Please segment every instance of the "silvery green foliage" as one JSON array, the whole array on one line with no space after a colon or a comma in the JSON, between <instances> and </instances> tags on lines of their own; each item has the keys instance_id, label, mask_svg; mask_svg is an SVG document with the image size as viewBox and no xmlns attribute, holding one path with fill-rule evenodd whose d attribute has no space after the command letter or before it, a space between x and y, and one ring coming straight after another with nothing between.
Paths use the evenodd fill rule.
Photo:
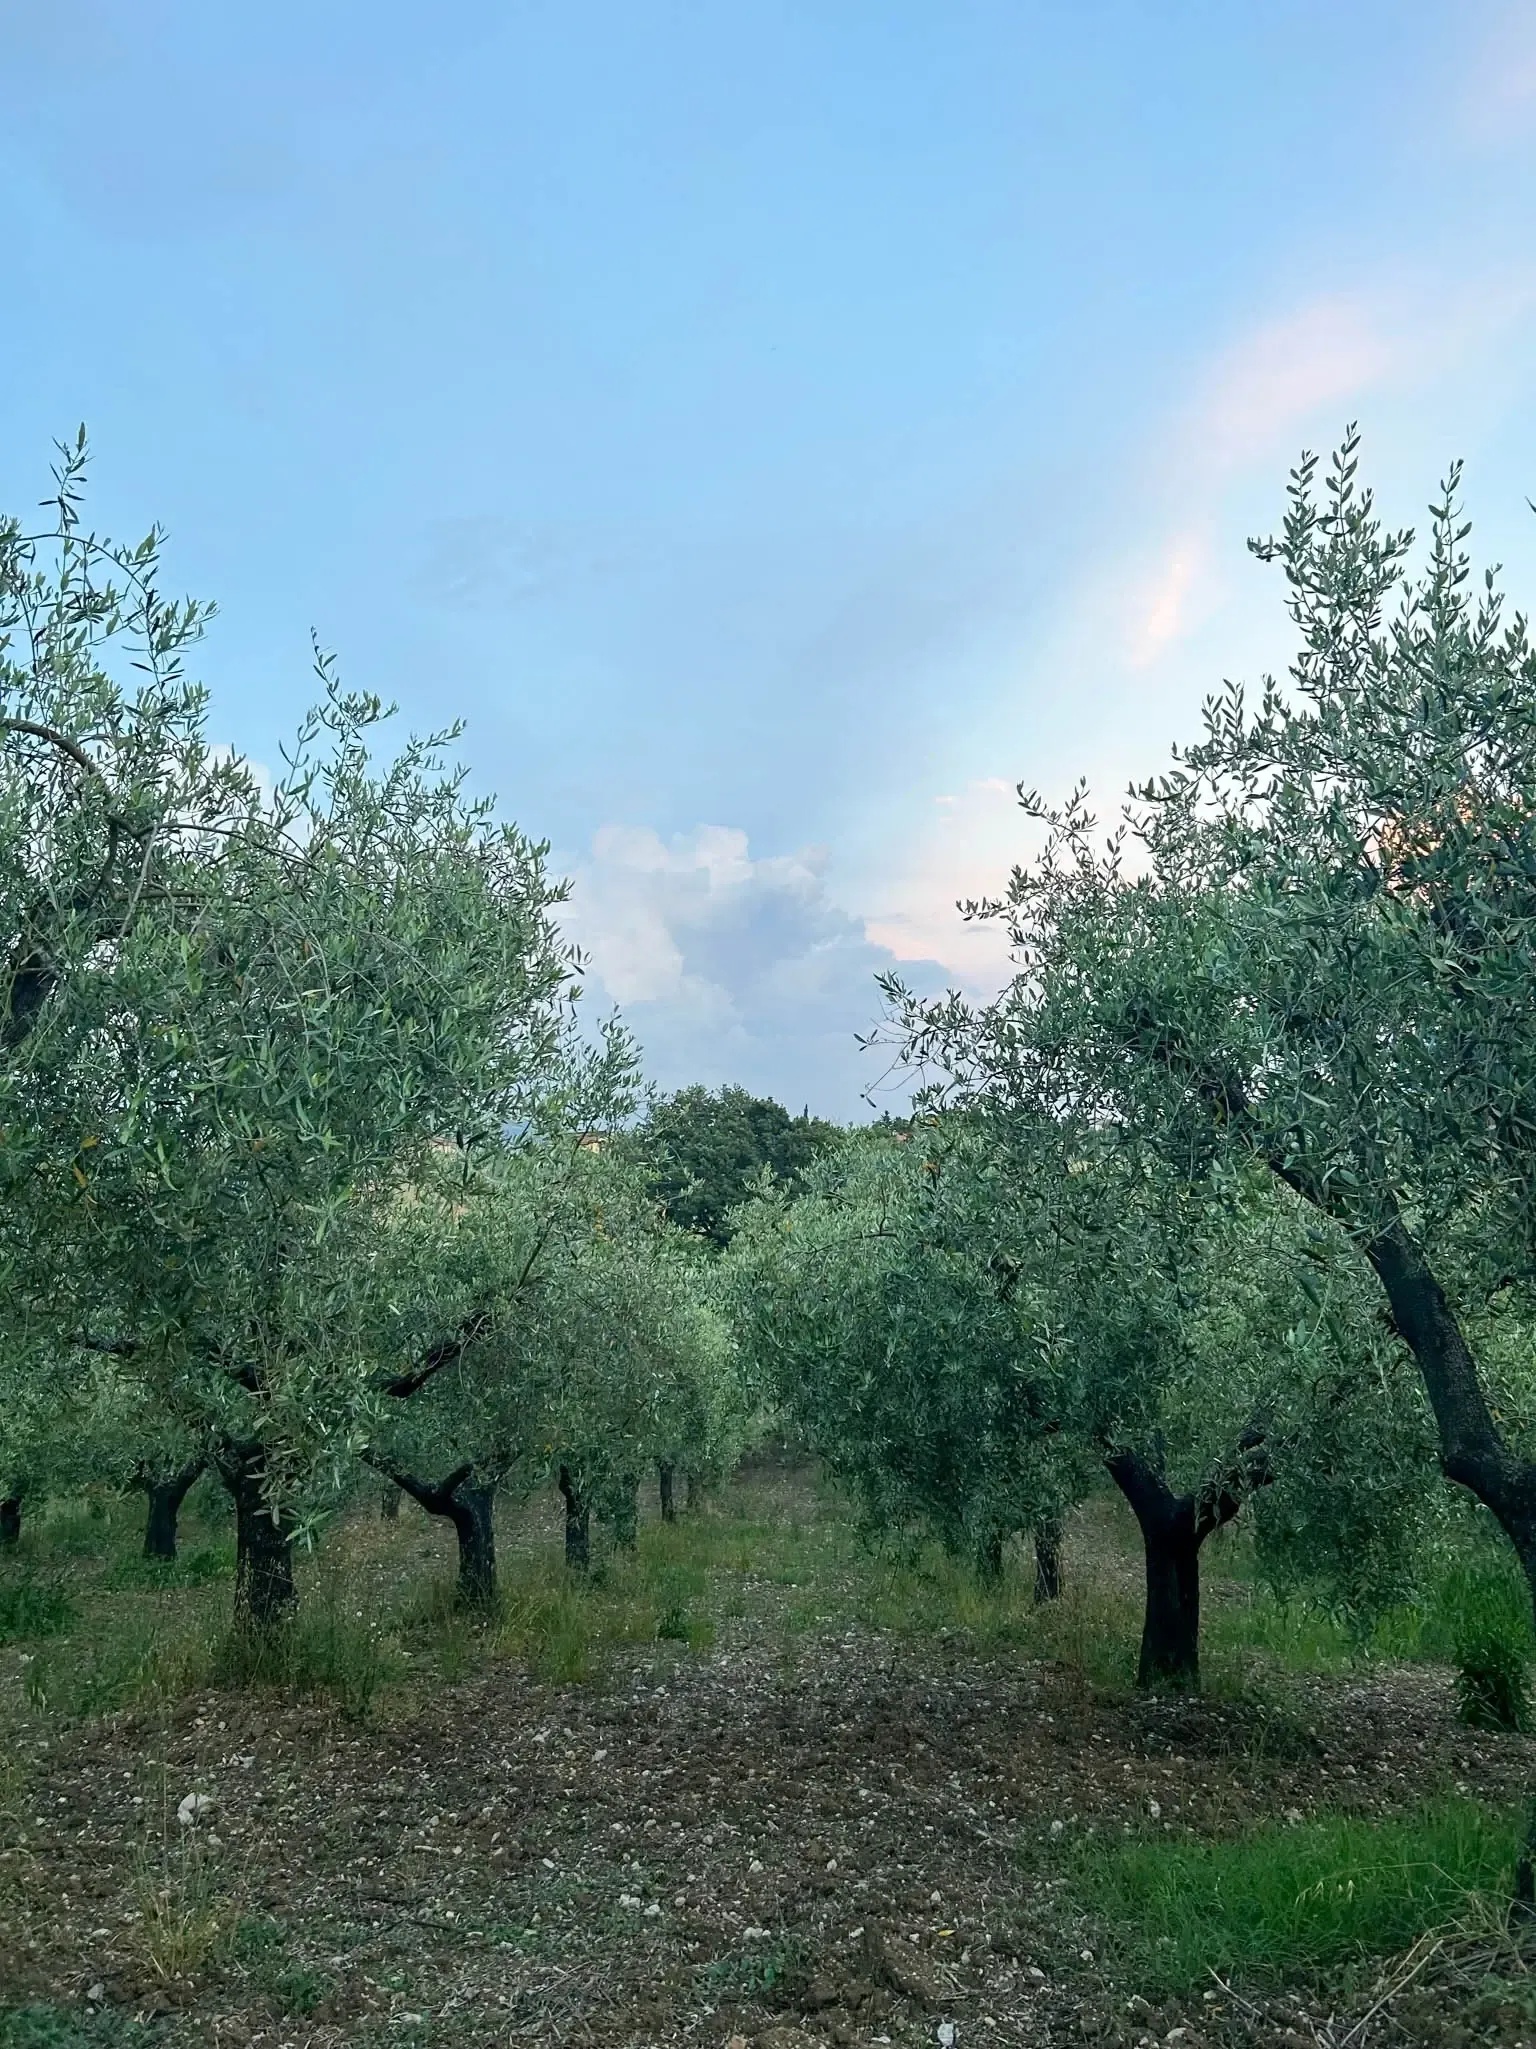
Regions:
<instances>
[{"instance_id":1,"label":"silvery green foliage","mask_svg":"<svg viewBox=\"0 0 1536 2049\"><path fill-rule=\"evenodd\" d=\"M159 586L159 535L122 547L83 527L84 436L61 450L48 517L35 523L0 518L0 1165L0 1466L38 1486L77 1481L91 1461L81 1418L100 1413L92 1359L72 1344L113 1291L100 1254L103 1219L95 1185L101 1162L112 1153L128 1095L112 1044L126 1008L142 991L147 963L189 945L217 890L231 837L261 800L246 767L207 743L204 692L184 674L185 655L201 636L209 608L165 598Z\"/></svg>"},{"instance_id":2,"label":"silvery green foliage","mask_svg":"<svg viewBox=\"0 0 1536 2049\"><path fill-rule=\"evenodd\" d=\"M1054 1518L1084 1487L1082 1433L1062 1426L1093 1403L1077 1357L1055 1342L1035 1282L1040 1268L1007 1182L982 1146L961 1125L917 1127L909 1139L885 1131L857 1134L806 1170L804 1192L794 1201L771 1189L743 1211L722 1269L747 1355L762 1394L786 1407L833 1470L853 1488L871 1525L884 1531L919 1525L956 1553L975 1555L1021 1528Z\"/></svg>"},{"instance_id":3,"label":"silvery green foliage","mask_svg":"<svg viewBox=\"0 0 1536 2049\"><path fill-rule=\"evenodd\" d=\"M203 694L182 677L181 656L205 615L155 595L156 542L116 551L79 533L79 449L66 457L51 541L0 527L0 691L0 899L10 928L0 1147L11 1314L51 1320L55 1360L77 1335L110 1342L144 1396L205 1440L259 1446L268 1494L290 1528L314 1521L346 1471L369 1410L377 1367L367 1339L367 1290L378 1230L441 1143L494 1146L548 1088L566 1047L574 964L552 921L563 890L544 871L545 850L466 795L447 732L378 752L387 709L341 687L328 660L319 660L320 705L302 724L272 789L207 744Z\"/></svg>"},{"instance_id":4,"label":"silvery green foliage","mask_svg":"<svg viewBox=\"0 0 1536 2049\"><path fill-rule=\"evenodd\" d=\"M918 1527L957 1553L979 1556L996 1536L1053 1522L1094 1483L1103 1460L1126 1446L1153 1460L1177 1493L1230 1487L1245 1437L1262 1436L1270 1482L1256 1493L1260 1559L1276 1584L1317 1592L1354 1614L1376 1612L1411 1588L1426 1536L1423 1507L1432 1459L1425 1415L1357 1256L1342 1233L1322 1231L1294 1199L1251 1175L1220 1202L1189 1192L1148 1154L1088 1129L935 1116L904 1140L888 1132L859 1135L812 1170L806 1192L793 1204L771 1196L743 1211L724 1267L749 1357L881 1531Z\"/></svg>"},{"instance_id":5,"label":"silvery green foliage","mask_svg":"<svg viewBox=\"0 0 1536 2049\"><path fill-rule=\"evenodd\" d=\"M567 1101L557 1122L548 1103L518 1141L479 1160L441 1153L391 1223L377 1295L376 1345L396 1366L374 1405L369 1454L426 1479L469 1466L477 1482L528 1493L566 1466L598 1514L622 1517L638 1480L659 1457L705 1469L734 1462L747 1420L728 1326L712 1300L707 1263L698 1245L666 1222L646 1186L644 1166L610 1141L615 1118L571 1120ZM454 1331L468 1334L445 1365L408 1393L414 1366Z\"/></svg>"}]
</instances>

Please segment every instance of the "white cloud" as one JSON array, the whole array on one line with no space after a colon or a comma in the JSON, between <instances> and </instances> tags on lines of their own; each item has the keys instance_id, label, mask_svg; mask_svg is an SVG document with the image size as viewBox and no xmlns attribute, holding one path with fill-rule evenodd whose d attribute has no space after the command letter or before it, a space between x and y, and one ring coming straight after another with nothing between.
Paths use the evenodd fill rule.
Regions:
<instances>
[{"instance_id":1,"label":"white cloud","mask_svg":"<svg viewBox=\"0 0 1536 2049\"><path fill-rule=\"evenodd\" d=\"M830 897L824 851L753 857L745 831L711 824L665 841L651 828L609 824L595 835L589 857L574 865L566 928L590 956L592 994L616 1002L645 1047L647 1072L664 1087L733 1081L840 1118L869 1114L860 1093L881 1081L880 1058L859 1054L854 1035L877 1022L881 1004L873 977L896 964L896 954ZM930 961L905 970L929 989L943 980Z\"/></svg>"}]
</instances>

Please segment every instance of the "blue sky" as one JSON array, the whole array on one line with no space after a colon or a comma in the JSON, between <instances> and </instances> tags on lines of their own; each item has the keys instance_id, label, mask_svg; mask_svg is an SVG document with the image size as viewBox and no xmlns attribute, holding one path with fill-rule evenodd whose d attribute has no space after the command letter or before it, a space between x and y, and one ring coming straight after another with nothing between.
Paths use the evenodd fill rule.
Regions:
<instances>
[{"instance_id":1,"label":"blue sky","mask_svg":"<svg viewBox=\"0 0 1536 2049\"><path fill-rule=\"evenodd\" d=\"M661 1082L737 1080L845 1116L878 1071L853 1045L877 1011L872 975L898 958L923 986L993 987L1003 970L994 933L961 926L953 899L995 886L1024 847L1011 786L1091 778L1107 797L1157 762L1218 681L1285 661L1279 591L1241 541L1276 522L1288 464L1358 416L1387 511L1414 520L1451 455L1464 454L1479 539L1529 606L1536 579L1536 8L1410 0L558 0L270 0L258 10L175 0L0 0L6 249L0 329L0 505L20 510L43 494L51 441L84 418L95 446L93 517L118 533L165 523L173 580L222 606L202 661L220 736L269 761L310 694L309 629L418 728L462 714L473 773L575 878L570 926L592 953L591 997L624 1007Z\"/></svg>"}]
</instances>

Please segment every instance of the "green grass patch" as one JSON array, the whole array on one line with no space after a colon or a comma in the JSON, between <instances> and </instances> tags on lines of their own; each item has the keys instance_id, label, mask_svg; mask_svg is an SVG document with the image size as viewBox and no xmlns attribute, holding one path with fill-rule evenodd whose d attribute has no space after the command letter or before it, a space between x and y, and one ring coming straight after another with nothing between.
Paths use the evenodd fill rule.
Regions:
<instances>
[{"instance_id":1,"label":"green grass patch","mask_svg":"<svg viewBox=\"0 0 1536 2049\"><path fill-rule=\"evenodd\" d=\"M176 1560L168 1561L143 1556L141 1549L114 1558L103 1580L104 1586L114 1591L174 1589L232 1582L235 1568L235 1546L232 1537L180 1546Z\"/></svg>"},{"instance_id":2,"label":"green grass patch","mask_svg":"<svg viewBox=\"0 0 1536 2049\"><path fill-rule=\"evenodd\" d=\"M329 1696L350 1717L361 1719L367 1716L382 1688L405 1673L405 1663L394 1635L378 1628L349 1604L342 1589L328 1585L308 1590L291 1618L265 1633L233 1627L215 1643L209 1660L208 1679L218 1686L271 1687L295 1694Z\"/></svg>"},{"instance_id":3,"label":"green grass patch","mask_svg":"<svg viewBox=\"0 0 1536 2049\"><path fill-rule=\"evenodd\" d=\"M1211 1841L1150 1837L1081 1846L1067 1869L1073 1899L1104 1926L1100 1947L1147 1991L1179 1993L1208 1982L1211 1971L1254 1985L1304 1978L1406 1950L1429 1929L1460 1923L1486 1928L1499 1917L1511 1882L1520 1829L1515 1813L1454 1799L1379 1821L1329 1815L1296 1825L1266 1824L1235 1838Z\"/></svg>"},{"instance_id":4,"label":"green grass patch","mask_svg":"<svg viewBox=\"0 0 1536 2049\"><path fill-rule=\"evenodd\" d=\"M755 1943L711 1961L697 1972L697 1983L704 1997L723 2000L761 2000L776 2003L790 1999L809 1977L811 1954L808 1944L800 1937L786 1936L765 1942Z\"/></svg>"},{"instance_id":5,"label":"green grass patch","mask_svg":"<svg viewBox=\"0 0 1536 2049\"><path fill-rule=\"evenodd\" d=\"M129 2018L105 2012L89 2015L35 2003L21 2008L0 2008L0 2049L138 2049L154 2040L148 2028Z\"/></svg>"},{"instance_id":6,"label":"green grass patch","mask_svg":"<svg viewBox=\"0 0 1536 2049\"><path fill-rule=\"evenodd\" d=\"M78 1618L75 1604L64 1587L56 1583L28 1576L0 1586L0 1644L41 1639L62 1633Z\"/></svg>"}]
</instances>

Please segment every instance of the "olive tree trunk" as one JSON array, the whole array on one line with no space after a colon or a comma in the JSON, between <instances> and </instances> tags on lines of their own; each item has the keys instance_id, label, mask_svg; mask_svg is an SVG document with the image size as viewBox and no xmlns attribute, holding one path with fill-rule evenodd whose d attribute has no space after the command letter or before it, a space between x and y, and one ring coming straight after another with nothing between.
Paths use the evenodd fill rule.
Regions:
<instances>
[{"instance_id":1,"label":"olive tree trunk","mask_svg":"<svg viewBox=\"0 0 1536 2049\"><path fill-rule=\"evenodd\" d=\"M619 1492L612 1521L615 1544L622 1550L633 1551L637 1546L639 1515L639 1481L625 1481Z\"/></svg>"},{"instance_id":2,"label":"olive tree trunk","mask_svg":"<svg viewBox=\"0 0 1536 2049\"><path fill-rule=\"evenodd\" d=\"M1037 1605L1045 1605L1059 1598L1062 1586L1060 1551L1061 1532L1055 1524L1035 1529L1033 1542L1035 1565L1034 1600Z\"/></svg>"},{"instance_id":3,"label":"olive tree trunk","mask_svg":"<svg viewBox=\"0 0 1536 2049\"><path fill-rule=\"evenodd\" d=\"M1165 1478L1159 1461L1134 1450L1119 1450L1106 1461L1109 1472L1136 1515L1143 1542L1145 1567L1145 1609L1137 1676L1137 1686L1195 1691L1199 1684L1200 1583L1199 1554L1206 1537L1238 1515L1246 1494L1272 1477L1261 1433L1252 1429L1241 1439L1239 1459L1220 1484L1208 1492L1175 1495Z\"/></svg>"},{"instance_id":4,"label":"olive tree trunk","mask_svg":"<svg viewBox=\"0 0 1536 2049\"><path fill-rule=\"evenodd\" d=\"M658 1489L661 1520L668 1523L675 1522L677 1514L674 1491L675 1467L672 1461L658 1461Z\"/></svg>"},{"instance_id":5,"label":"olive tree trunk","mask_svg":"<svg viewBox=\"0 0 1536 2049\"><path fill-rule=\"evenodd\" d=\"M205 1469L206 1462L201 1456L168 1479L157 1478L146 1470L134 1483L148 1496L143 1552L146 1558L172 1563L177 1557L179 1515L186 1496Z\"/></svg>"},{"instance_id":6,"label":"olive tree trunk","mask_svg":"<svg viewBox=\"0 0 1536 2049\"><path fill-rule=\"evenodd\" d=\"M0 1550L14 1549L20 1542L22 1524L22 1499L19 1494L0 1498Z\"/></svg>"},{"instance_id":7,"label":"olive tree trunk","mask_svg":"<svg viewBox=\"0 0 1536 2049\"><path fill-rule=\"evenodd\" d=\"M590 1566L590 1507L568 1470L563 1464L559 1470L558 1485L565 1504L565 1525L564 1554L567 1567L585 1573Z\"/></svg>"},{"instance_id":8,"label":"olive tree trunk","mask_svg":"<svg viewBox=\"0 0 1536 2049\"><path fill-rule=\"evenodd\" d=\"M365 1454L368 1463L384 1474L397 1501L402 1492L409 1495L427 1514L449 1520L457 1539L458 1565L455 1593L456 1605L465 1610L485 1610L494 1605L497 1593L494 1523L495 1484L476 1478L475 1466L466 1462L437 1482L425 1481L370 1454Z\"/></svg>"},{"instance_id":9,"label":"olive tree trunk","mask_svg":"<svg viewBox=\"0 0 1536 2049\"><path fill-rule=\"evenodd\" d=\"M291 1537L273 1515L266 1496L267 1459L260 1442L235 1443L226 1439L215 1459L218 1474L234 1503L236 1518L235 1618L238 1625L263 1634L282 1624L297 1602Z\"/></svg>"}]
</instances>

